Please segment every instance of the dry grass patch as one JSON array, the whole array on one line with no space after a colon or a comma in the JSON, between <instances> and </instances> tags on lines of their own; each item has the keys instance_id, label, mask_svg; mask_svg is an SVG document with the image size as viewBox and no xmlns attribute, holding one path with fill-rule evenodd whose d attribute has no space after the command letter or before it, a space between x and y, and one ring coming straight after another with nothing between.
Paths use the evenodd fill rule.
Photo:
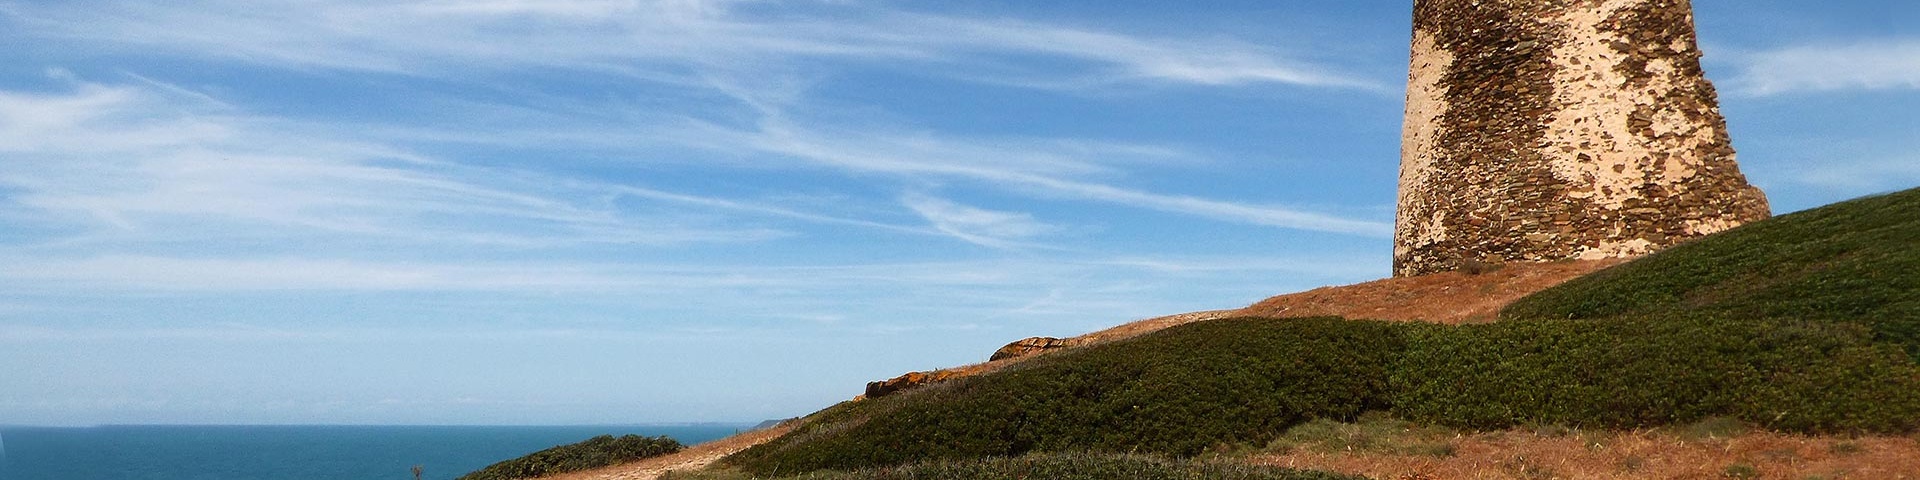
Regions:
<instances>
[{"instance_id":1,"label":"dry grass patch","mask_svg":"<svg viewBox=\"0 0 1920 480\"><path fill-rule=\"evenodd\" d=\"M1391 278L1347 286L1327 287L1269 298L1234 313L1239 316L1286 317L1333 316L1400 321L1422 321L1447 324L1482 323L1493 321L1500 310L1516 300L1587 274L1626 262L1621 259L1508 264L1499 269L1478 274L1451 272L1414 277Z\"/></svg>"},{"instance_id":2,"label":"dry grass patch","mask_svg":"<svg viewBox=\"0 0 1920 480\"><path fill-rule=\"evenodd\" d=\"M1920 441L1911 436L1852 437L1791 435L1754 430L1738 422L1712 419L1673 428L1620 432L1554 428L1536 428L1477 433L1443 433L1407 426L1400 437L1381 434L1395 431L1361 422L1323 431L1362 432L1363 440L1350 448L1277 448L1247 458L1255 464L1340 472L1384 480L1407 479L1712 479L1737 478L1800 479L1920 479ZM1404 445L1431 445L1437 440L1447 446L1443 455L1428 447L1408 449ZM1315 445L1338 445L1338 441L1321 441Z\"/></svg>"}]
</instances>

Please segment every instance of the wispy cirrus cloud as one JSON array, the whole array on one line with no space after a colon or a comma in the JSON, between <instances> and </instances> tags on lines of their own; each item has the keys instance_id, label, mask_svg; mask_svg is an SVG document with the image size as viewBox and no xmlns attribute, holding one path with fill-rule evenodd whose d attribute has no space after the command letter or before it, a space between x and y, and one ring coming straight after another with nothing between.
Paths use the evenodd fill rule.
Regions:
<instances>
[{"instance_id":1,"label":"wispy cirrus cloud","mask_svg":"<svg viewBox=\"0 0 1920 480\"><path fill-rule=\"evenodd\" d=\"M1358 277L1369 273L1366 268L1342 262L1279 257L1241 258L1166 258L1132 257L1081 260L1024 258L977 262L936 262L782 266L609 264L559 261L386 261L287 255L244 258L113 254L70 256L0 256L10 267L0 273L0 285L9 284L13 290L84 288L91 291L213 292L297 290L391 292L508 292L523 291L600 292L673 297L698 292L768 289L822 293L899 291L916 288L959 294L975 288L1014 291L1044 291L1043 286L1106 272L1154 272L1172 275L1217 272L1283 272L1320 277Z\"/></svg>"},{"instance_id":2,"label":"wispy cirrus cloud","mask_svg":"<svg viewBox=\"0 0 1920 480\"><path fill-rule=\"evenodd\" d=\"M687 117L646 120L647 128L579 122L579 118L621 114L617 106L600 106L592 111L516 122L539 126L523 129L497 125L477 126L461 133L426 133L432 140L486 143L519 141L542 142L563 139L570 143L626 151L675 146L752 160L744 168L787 170L821 170L854 177L886 176L903 183L902 190L910 191L945 182L960 181L1040 199L1084 201L1165 212L1233 223L1382 238L1390 235L1390 222L1271 204L1129 188L1123 183L1157 169L1187 167L1210 160L1177 147L1108 139L956 135L890 123L882 119L849 119L845 114L821 115L822 107L800 99L770 100L751 96L750 89L726 88L735 102L756 105L752 119L725 124ZM663 161L657 157L625 156L623 161L641 164Z\"/></svg>"},{"instance_id":3,"label":"wispy cirrus cloud","mask_svg":"<svg viewBox=\"0 0 1920 480\"><path fill-rule=\"evenodd\" d=\"M1239 223L1380 237L1388 230L1384 222L1353 219L1290 208L1129 189L1099 180L1125 177L1116 160L1179 156L1160 146L1050 139L963 138L902 130L864 131L869 126L786 119L793 106L806 103L804 81L787 78L779 66L804 60L907 62L922 70L972 78L984 70L1007 72L1012 76L987 81L1033 84L1065 82L1073 85L1148 82L1212 85L1277 84L1317 87L1372 88L1371 84L1328 67L1290 60L1273 49L1228 41L1149 38L1015 20L987 20L900 12L872 5L775 7L747 2L673 1L303 2L262 7L221 2L186 4L115 3L115 9L10 4L7 16L24 34L115 48L138 48L288 67L380 71L437 77L455 71L545 68L624 73L676 83L679 87L711 91L754 107L764 118L746 129L694 121L691 126L657 118L616 127L600 112L563 120L567 129L528 133L526 122L496 125L451 136L494 142L601 144L630 152L637 143L672 144L777 155L860 174L879 173L911 178L962 179L1024 190L1033 194L1123 205ZM920 233L929 231L859 219L831 218L722 200L686 204ZM1034 70L980 66L1013 64L1036 57L1051 57L1081 68ZM723 232L710 237L761 238L777 232Z\"/></svg>"},{"instance_id":4,"label":"wispy cirrus cloud","mask_svg":"<svg viewBox=\"0 0 1920 480\"><path fill-rule=\"evenodd\" d=\"M1388 222L1343 217L1281 206L1219 200L1187 195L1159 193L1082 180L1090 175L1071 176L1032 167L1050 162L1006 162L1010 159L1035 157L1031 150L981 148L973 146L981 143L915 133L904 137L874 132L847 134L805 126L776 117L768 118L757 130L732 131L735 141L724 142L730 148L744 147L858 172L955 178L1026 191L1034 195L1107 203L1246 224L1384 238L1392 233Z\"/></svg>"},{"instance_id":5,"label":"wispy cirrus cloud","mask_svg":"<svg viewBox=\"0 0 1920 480\"><path fill-rule=\"evenodd\" d=\"M989 210L960 204L948 200L925 195L910 195L902 199L903 203L926 219L938 230L966 242L993 248L1021 248L1035 246L1027 240L1057 231L1058 227L1042 223L1029 214L1023 213Z\"/></svg>"},{"instance_id":6,"label":"wispy cirrus cloud","mask_svg":"<svg viewBox=\"0 0 1920 480\"><path fill-rule=\"evenodd\" d=\"M913 64L916 69L997 82L1072 89L1091 84L1154 83L1209 85L1282 84L1308 87L1382 89L1378 82L1345 73L1335 67L1296 59L1272 48L1228 41L1145 37L1026 21L982 19L912 13L873 3L795 2L772 4L730 1L636 0L632 1L336 2L295 2L266 5L233 1L178 3L115 2L107 6L8 4L4 11L16 28L43 38L309 68L343 69L440 76L451 67L493 69L540 67L625 73L697 84L700 69L787 64L799 59ZM1040 74L1019 65L1018 57L1045 57L1053 67L1079 64L1067 74ZM980 78L982 64L998 64L1009 78Z\"/></svg>"},{"instance_id":7,"label":"wispy cirrus cloud","mask_svg":"<svg viewBox=\"0 0 1920 480\"><path fill-rule=\"evenodd\" d=\"M1769 96L1800 92L1875 90L1920 90L1920 38L1894 38L1839 44L1802 45L1739 55L1740 69L1731 83L1735 91L1752 96Z\"/></svg>"},{"instance_id":8,"label":"wispy cirrus cloud","mask_svg":"<svg viewBox=\"0 0 1920 480\"><path fill-rule=\"evenodd\" d=\"M639 185L551 175L538 170L476 166L415 153L403 147L356 138L348 125L319 126L249 114L200 94L153 81L117 85L87 82L60 75L55 78L68 83L66 91L26 93L0 90L0 151L10 158L0 165L0 214L17 221L81 226L89 237L190 240L329 235L430 244L463 243L527 246L603 243L657 245L768 240L790 234L740 217L859 227L918 235L944 235L934 229L811 212L757 201L671 192Z\"/></svg>"},{"instance_id":9,"label":"wispy cirrus cloud","mask_svg":"<svg viewBox=\"0 0 1920 480\"><path fill-rule=\"evenodd\" d=\"M1273 84L1386 91L1387 86L1328 67L1290 59L1268 47L1221 40L1207 41L1143 38L1108 32L1060 27L1021 21L960 21L938 17L921 17L915 30L932 33L929 37L945 48L963 51L996 51L1051 55L1103 66L1095 71L1077 77L1049 78L1039 75L998 80L1031 86L1073 88L1112 83L1157 82L1211 86Z\"/></svg>"}]
</instances>

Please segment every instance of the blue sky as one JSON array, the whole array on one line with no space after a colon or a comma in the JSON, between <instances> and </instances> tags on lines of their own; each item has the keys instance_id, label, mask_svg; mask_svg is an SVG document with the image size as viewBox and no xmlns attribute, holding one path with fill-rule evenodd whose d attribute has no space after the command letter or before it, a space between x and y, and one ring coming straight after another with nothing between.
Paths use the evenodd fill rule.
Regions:
<instances>
[{"instance_id":1,"label":"blue sky","mask_svg":"<svg viewBox=\"0 0 1920 480\"><path fill-rule=\"evenodd\" d=\"M1246 305L1270 295L1387 276L1411 1L971 2L681 0L253 1L189 2L0 2L0 319L0 424L196 423L557 424L756 420L800 415L860 393L864 382L915 370L978 362L1002 343L1033 335L1073 335L1137 318ZM1695 5L1709 74L1719 87L1743 170L1770 195L1777 214L1920 184L1920 7L1912 1L1703 0Z\"/></svg>"}]
</instances>

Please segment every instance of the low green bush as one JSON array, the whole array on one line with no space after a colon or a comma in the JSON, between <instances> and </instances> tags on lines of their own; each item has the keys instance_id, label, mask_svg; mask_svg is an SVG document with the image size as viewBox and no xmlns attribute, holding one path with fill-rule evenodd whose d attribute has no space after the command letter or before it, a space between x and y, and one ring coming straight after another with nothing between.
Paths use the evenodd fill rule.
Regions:
<instances>
[{"instance_id":1,"label":"low green bush","mask_svg":"<svg viewBox=\"0 0 1920 480\"><path fill-rule=\"evenodd\" d=\"M518 458L497 463L463 476L457 480L511 480L536 478L561 473L592 469L677 452L683 448L679 442L666 436L652 437L629 435L618 437L603 435L582 442L549 448Z\"/></svg>"},{"instance_id":2,"label":"low green bush","mask_svg":"<svg viewBox=\"0 0 1920 480\"><path fill-rule=\"evenodd\" d=\"M1516 302L1502 311L1502 320L1715 317L1745 319L1789 319L1814 322L1858 323L1870 327L1877 340L1902 345L1913 359L1920 361L1920 230L1920 188L1849 201L1758 222L1675 247L1623 265L1573 280Z\"/></svg>"},{"instance_id":3,"label":"low green bush","mask_svg":"<svg viewBox=\"0 0 1920 480\"><path fill-rule=\"evenodd\" d=\"M1393 411L1411 420L1465 428L1496 429L1528 424L1560 424L1597 427L1631 427L1685 423L1715 416L1727 416L1777 430L1808 432L1898 432L1911 430L1920 419L1920 369L1896 346L1874 342L1872 332L1858 325L1795 321L1663 318L1598 321L1538 320L1452 327L1409 326L1408 347L1393 375Z\"/></svg>"},{"instance_id":4,"label":"low green bush","mask_svg":"<svg viewBox=\"0 0 1920 480\"><path fill-rule=\"evenodd\" d=\"M1178 327L1123 342L1039 357L1016 369L830 408L791 434L729 458L731 464L758 475L861 468L1043 452L1097 451L1185 456L1267 445L1296 425L1316 419L1353 420L1361 413L1380 409L1414 422L1458 428L1497 429L1534 425L1622 428L1681 424L1722 416L1776 430L1803 432L1906 432L1920 423L1920 369L1896 346L1875 341L1870 329L1854 324L1771 320L1684 319L1538 320L1454 327L1324 319L1227 319Z\"/></svg>"},{"instance_id":5,"label":"low green bush","mask_svg":"<svg viewBox=\"0 0 1920 480\"><path fill-rule=\"evenodd\" d=\"M777 478L774 480L996 480L1009 479L1098 480L1122 479L1139 480L1366 480L1362 477L1324 472L1249 465L1241 463L1170 459L1150 456L1081 453L1077 454L1039 454L1016 458L990 458L915 464L897 467L864 469L855 471L822 471ZM768 478L740 472L717 471L669 474L661 480L741 480Z\"/></svg>"},{"instance_id":6,"label":"low green bush","mask_svg":"<svg viewBox=\"0 0 1920 480\"><path fill-rule=\"evenodd\" d=\"M1173 328L1137 339L1036 358L1010 370L831 408L791 434L733 456L729 461L757 474L825 469L845 470L932 460L1018 456L1031 452L1096 451L1192 455L1214 447L1233 444L1262 445L1288 426L1316 418L1352 418L1369 409L1382 409L1393 354L1402 350L1401 329L1389 323L1324 319L1221 319Z\"/></svg>"}]
</instances>

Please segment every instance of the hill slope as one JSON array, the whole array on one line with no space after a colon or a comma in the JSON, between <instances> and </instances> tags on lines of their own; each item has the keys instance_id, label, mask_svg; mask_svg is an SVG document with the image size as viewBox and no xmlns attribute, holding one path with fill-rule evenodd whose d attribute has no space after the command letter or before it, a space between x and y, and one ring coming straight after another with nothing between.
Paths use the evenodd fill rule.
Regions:
<instances>
[{"instance_id":1,"label":"hill slope","mask_svg":"<svg viewBox=\"0 0 1920 480\"><path fill-rule=\"evenodd\" d=\"M1920 188L1890 194L1860 199L1793 214L1739 228L1569 282L1521 300L1503 310L1502 319L1600 319L1634 317L1714 316L1751 319L1795 319L1809 321L1858 323L1870 327L1878 340L1901 344L1920 361Z\"/></svg>"},{"instance_id":2,"label":"hill slope","mask_svg":"<svg viewBox=\"0 0 1920 480\"><path fill-rule=\"evenodd\" d=\"M1292 425L1316 418L1350 419L1367 410L1384 410L1427 423L1483 428L1539 423L1624 427L1682 422L1718 415L1739 418L1779 430L1910 432L1920 415L1920 369L1909 356L1916 290L1913 245L1920 244L1920 189L1850 202L1759 223L1699 241L1555 288L1506 309L1501 323L1458 327L1321 319L1236 319L1190 324L1119 342L1056 353L994 373L882 399L844 404L823 411L793 433L729 458L730 463L758 473L883 466L923 460L1020 455L1030 452L1092 450L1190 455L1219 446L1262 443Z\"/></svg>"}]
</instances>

